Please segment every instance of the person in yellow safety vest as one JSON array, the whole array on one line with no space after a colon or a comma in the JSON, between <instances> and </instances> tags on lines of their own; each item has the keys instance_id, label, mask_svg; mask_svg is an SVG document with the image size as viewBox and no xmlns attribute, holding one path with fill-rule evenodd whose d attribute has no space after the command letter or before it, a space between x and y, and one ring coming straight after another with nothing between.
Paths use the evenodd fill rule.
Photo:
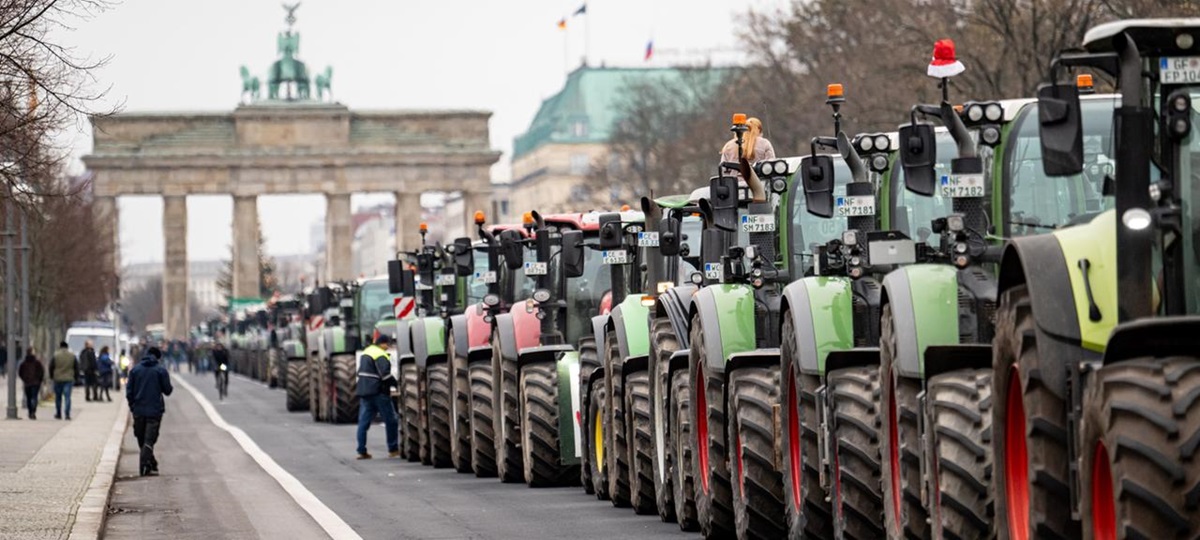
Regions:
<instances>
[{"instance_id":1,"label":"person in yellow safety vest","mask_svg":"<svg viewBox=\"0 0 1200 540\"><path fill-rule=\"evenodd\" d=\"M360 400L360 407L357 434L357 459L372 459L366 448L366 435L372 421L377 414L382 417L385 425L389 457L398 459L401 455L398 444L398 423L397 414L389 395L391 388L398 384L391 372L390 356L388 350L392 342L390 335L381 334L363 352L359 359L356 394Z\"/></svg>"}]
</instances>

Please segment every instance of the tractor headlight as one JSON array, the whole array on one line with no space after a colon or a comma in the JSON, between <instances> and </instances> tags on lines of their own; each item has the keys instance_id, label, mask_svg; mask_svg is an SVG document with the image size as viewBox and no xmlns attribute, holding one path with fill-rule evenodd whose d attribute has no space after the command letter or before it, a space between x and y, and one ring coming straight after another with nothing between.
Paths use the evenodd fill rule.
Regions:
<instances>
[{"instance_id":1,"label":"tractor headlight","mask_svg":"<svg viewBox=\"0 0 1200 540\"><path fill-rule=\"evenodd\" d=\"M490 307L494 307L500 304L500 299L499 295L495 294L488 294L484 296L482 301L485 306Z\"/></svg>"},{"instance_id":2,"label":"tractor headlight","mask_svg":"<svg viewBox=\"0 0 1200 540\"><path fill-rule=\"evenodd\" d=\"M691 283L695 285L702 285L704 278L703 274L699 272L693 272L689 278Z\"/></svg>"},{"instance_id":3,"label":"tractor headlight","mask_svg":"<svg viewBox=\"0 0 1200 540\"><path fill-rule=\"evenodd\" d=\"M665 281L663 282L657 282L656 289L658 294L662 294L668 290L674 287L674 283L669 281Z\"/></svg>"},{"instance_id":4,"label":"tractor headlight","mask_svg":"<svg viewBox=\"0 0 1200 540\"><path fill-rule=\"evenodd\" d=\"M871 152L874 148L874 139L869 136L865 136L860 139L859 144L860 149L865 152Z\"/></svg>"},{"instance_id":5,"label":"tractor headlight","mask_svg":"<svg viewBox=\"0 0 1200 540\"><path fill-rule=\"evenodd\" d=\"M847 230L842 233L842 242L845 246L850 247L857 245L857 230Z\"/></svg>"},{"instance_id":6,"label":"tractor headlight","mask_svg":"<svg viewBox=\"0 0 1200 540\"><path fill-rule=\"evenodd\" d=\"M988 125L981 130L980 136L983 143L988 146L996 146L1000 140L1000 131L998 127L990 125Z\"/></svg>"},{"instance_id":7,"label":"tractor headlight","mask_svg":"<svg viewBox=\"0 0 1200 540\"><path fill-rule=\"evenodd\" d=\"M758 250L757 246L753 245L749 245L744 248L744 255L747 259L751 260L755 260L758 255Z\"/></svg>"},{"instance_id":8,"label":"tractor headlight","mask_svg":"<svg viewBox=\"0 0 1200 540\"><path fill-rule=\"evenodd\" d=\"M983 106L976 104L971 104L966 107L966 113L967 119L971 122L979 122L984 118L985 112Z\"/></svg>"},{"instance_id":9,"label":"tractor headlight","mask_svg":"<svg viewBox=\"0 0 1200 540\"><path fill-rule=\"evenodd\" d=\"M959 232L965 229L965 225L964 220L962 215L956 214L947 217L946 219L947 229L952 232Z\"/></svg>"},{"instance_id":10,"label":"tractor headlight","mask_svg":"<svg viewBox=\"0 0 1200 540\"><path fill-rule=\"evenodd\" d=\"M876 172L882 172L886 170L888 165L888 159L885 155L879 154L871 158L870 165L871 169Z\"/></svg>"},{"instance_id":11,"label":"tractor headlight","mask_svg":"<svg viewBox=\"0 0 1200 540\"><path fill-rule=\"evenodd\" d=\"M862 261L860 257L858 256L854 256L852 257L851 257L849 262L851 266L856 267L861 266Z\"/></svg>"},{"instance_id":12,"label":"tractor headlight","mask_svg":"<svg viewBox=\"0 0 1200 540\"><path fill-rule=\"evenodd\" d=\"M785 179L781 178L777 178L772 181L771 186L771 190L775 193L782 193L786 192L787 188L787 183Z\"/></svg>"},{"instance_id":13,"label":"tractor headlight","mask_svg":"<svg viewBox=\"0 0 1200 540\"><path fill-rule=\"evenodd\" d=\"M1003 107L998 103L990 103L985 108L984 115L987 120L991 122L999 122L1003 116Z\"/></svg>"},{"instance_id":14,"label":"tractor headlight","mask_svg":"<svg viewBox=\"0 0 1200 540\"><path fill-rule=\"evenodd\" d=\"M551 294L548 289L538 289L533 292L532 298L535 302L542 303L548 302L550 300Z\"/></svg>"},{"instance_id":15,"label":"tractor headlight","mask_svg":"<svg viewBox=\"0 0 1200 540\"><path fill-rule=\"evenodd\" d=\"M874 137L874 146L877 151L884 152L890 150L890 141L889 137L885 134L881 134Z\"/></svg>"}]
</instances>

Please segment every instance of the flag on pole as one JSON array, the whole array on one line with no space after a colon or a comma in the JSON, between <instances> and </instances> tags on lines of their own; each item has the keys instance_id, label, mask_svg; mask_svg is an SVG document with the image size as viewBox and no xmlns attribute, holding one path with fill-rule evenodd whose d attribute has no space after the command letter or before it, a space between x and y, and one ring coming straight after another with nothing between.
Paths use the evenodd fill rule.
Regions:
<instances>
[{"instance_id":1,"label":"flag on pole","mask_svg":"<svg viewBox=\"0 0 1200 540\"><path fill-rule=\"evenodd\" d=\"M648 61L651 60L653 53L653 41L652 39L647 43L645 51L644 61Z\"/></svg>"},{"instance_id":2,"label":"flag on pole","mask_svg":"<svg viewBox=\"0 0 1200 540\"><path fill-rule=\"evenodd\" d=\"M587 8L586 2L585 4L584 2L573 14L573 16L582 15L586 14Z\"/></svg>"},{"instance_id":3,"label":"flag on pole","mask_svg":"<svg viewBox=\"0 0 1200 540\"><path fill-rule=\"evenodd\" d=\"M565 30L567 26L567 20L565 17L559 20L557 24L558 29L563 30Z\"/></svg>"}]
</instances>

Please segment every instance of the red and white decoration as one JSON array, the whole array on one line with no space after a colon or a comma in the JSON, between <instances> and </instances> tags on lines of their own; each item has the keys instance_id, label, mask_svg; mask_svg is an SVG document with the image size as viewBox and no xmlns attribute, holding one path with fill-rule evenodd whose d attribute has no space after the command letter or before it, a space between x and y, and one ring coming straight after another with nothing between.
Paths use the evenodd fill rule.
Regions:
<instances>
[{"instance_id":1,"label":"red and white decoration","mask_svg":"<svg viewBox=\"0 0 1200 540\"><path fill-rule=\"evenodd\" d=\"M409 297L396 297L393 302L393 312L396 319L402 319L409 315L413 310L415 306L415 298Z\"/></svg>"},{"instance_id":2,"label":"red and white decoration","mask_svg":"<svg viewBox=\"0 0 1200 540\"><path fill-rule=\"evenodd\" d=\"M939 78L953 77L964 72L966 67L956 58L955 43L950 39L942 39L935 42L932 59L927 69L927 74L932 77Z\"/></svg>"},{"instance_id":3,"label":"red and white decoration","mask_svg":"<svg viewBox=\"0 0 1200 540\"><path fill-rule=\"evenodd\" d=\"M324 317L320 315L314 315L309 320L309 326L308 331L313 332L320 330L324 325Z\"/></svg>"}]
</instances>

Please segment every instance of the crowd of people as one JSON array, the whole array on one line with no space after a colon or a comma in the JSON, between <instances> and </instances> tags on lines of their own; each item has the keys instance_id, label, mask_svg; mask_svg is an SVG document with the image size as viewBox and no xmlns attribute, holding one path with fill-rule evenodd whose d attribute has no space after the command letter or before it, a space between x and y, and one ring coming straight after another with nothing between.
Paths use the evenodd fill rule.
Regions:
<instances>
[{"instance_id":1,"label":"crowd of people","mask_svg":"<svg viewBox=\"0 0 1200 540\"><path fill-rule=\"evenodd\" d=\"M59 348L50 356L48 364L43 363L35 347L29 347L17 369L17 374L24 388L25 406L29 419L36 420L39 401L44 385L50 382L55 399L55 418L71 420L71 392L77 384L85 387L85 401L112 401L111 390L120 390L120 379L128 370L129 360L125 350L120 350L118 356L114 356L108 346L102 346L97 354L91 341L86 341L78 356L70 350L66 341L59 343Z\"/></svg>"}]
</instances>

